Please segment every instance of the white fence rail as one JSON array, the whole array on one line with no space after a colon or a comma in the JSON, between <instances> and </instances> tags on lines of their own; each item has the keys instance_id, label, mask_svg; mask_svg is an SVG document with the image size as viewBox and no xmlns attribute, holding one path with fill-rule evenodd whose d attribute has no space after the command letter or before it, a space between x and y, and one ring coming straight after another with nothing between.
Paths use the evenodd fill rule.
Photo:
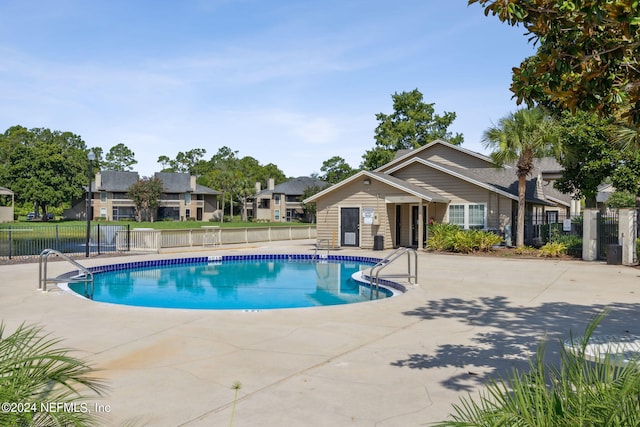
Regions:
<instances>
[{"instance_id":1,"label":"white fence rail","mask_svg":"<svg viewBox=\"0 0 640 427\"><path fill-rule=\"evenodd\" d=\"M294 226L234 228L222 228L214 226L204 226L200 228L188 229L147 229L135 228L128 231L117 232L116 243L119 250L128 250L134 252L156 252L163 248L192 247L209 247L228 244L310 239L316 238L316 226Z\"/></svg>"}]
</instances>

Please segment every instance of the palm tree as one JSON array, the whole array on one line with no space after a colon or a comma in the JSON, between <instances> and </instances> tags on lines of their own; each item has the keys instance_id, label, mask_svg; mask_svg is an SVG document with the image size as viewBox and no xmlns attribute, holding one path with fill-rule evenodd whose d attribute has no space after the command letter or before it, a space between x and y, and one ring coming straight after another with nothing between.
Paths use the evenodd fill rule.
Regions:
<instances>
[{"instance_id":1,"label":"palm tree","mask_svg":"<svg viewBox=\"0 0 640 427\"><path fill-rule=\"evenodd\" d=\"M486 130L483 135L483 141L485 148L492 148L491 157L499 168L507 164L516 163L516 175L518 179L518 194L519 198L518 205L516 246L520 247L524 246L524 228L526 184L527 176L531 174L534 167L534 159L555 154L559 151L559 145L554 126L551 119L541 107L522 109L501 119L497 125Z\"/></svg>"},{"instance_id":2,"label":"palm tree","mask_svg":"<svg viewBox=\"0 0 640 427\"><path fill-rule=\"evenodd\" d=\"M0 426L82 426L97 425L98 420L82 399L88 390L100 396L105 389L103 382L90 376L92 369L87 363L69 355L70 350L57 347L59 340L48 338L39 327L20 325L12 335L4 336L4 325L0 322L0 401L3 405L0 415Z\"/></svg>"}]
</instances>

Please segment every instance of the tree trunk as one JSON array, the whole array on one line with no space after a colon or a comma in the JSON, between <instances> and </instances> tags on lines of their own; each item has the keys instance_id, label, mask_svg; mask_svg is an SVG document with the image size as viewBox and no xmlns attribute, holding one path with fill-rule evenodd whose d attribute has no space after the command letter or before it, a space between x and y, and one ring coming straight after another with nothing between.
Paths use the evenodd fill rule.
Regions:
<instances>
[{"instance_id":1,"label":"tree trunk","mask_svg":"<svg viewBox=\"0 0 640 427\"><path fill-rule=\"evenodd\" d=\"M526 183L526 175L518 175L518 190L519 198L518 203L517 222L517 226L516 247L524 247L524 237L525 205Z\"/></svg>"},{"instance_id":2,"label":"tree trunk","mask_svg":"<svg viewBox=\"0 0 640 427\"><path fill-rule=\"evenodd\" d=\"M223 223L224 221L224 217L225 199L225 193L223 190L222 195L222 200L221 213L221 217L220 222Z\"/></svg>"},{"instance_id":3,"label":"tree trunk","mask_svg":"<svg viewBox=\"0 0 640 427\"><path fill-rule=\"evenodd\" d=\"M243 222L247 222L248 221L247 214L246 202L247 198L245 197L241 197L240 200L242 207L242 211L241 209L242 215L242 220Z\"/></svg>"}]
</instances>

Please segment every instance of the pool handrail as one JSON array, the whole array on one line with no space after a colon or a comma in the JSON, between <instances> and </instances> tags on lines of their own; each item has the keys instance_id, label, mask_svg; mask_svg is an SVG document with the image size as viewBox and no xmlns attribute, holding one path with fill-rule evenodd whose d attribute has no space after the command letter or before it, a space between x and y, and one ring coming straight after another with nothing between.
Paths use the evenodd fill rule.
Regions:
<instances>
[{"instance_id":1,"label":"pool handrail","mask_svg":"<svg viewBox=\"0 0 640 427\"><path fill-rule=\"evenodd\" d=\"M408 247L399 247L386 257L380 261L369 270L369 277L371 293L371 297L373 298L373 289L375 284L376 290L376 298L379 298L380 278L406 278L410 284L412 279L414 279L416 284L418 279L417 270L417 252L415 249ZM407 273L401 274L390 274L380 275L380 272L397 259L403 256L405 254L407 254ZM411 254L413 254L414 261L413 265L415 273L411 274Z\"/></svg>"},{"instance_id":2,"label":"pool handrail","mask_svg":"<svg viewBox=\"0 0 640 427\"><path fill-rule=\"evenodd\" d=\"M85 282L85 296L92 295L93 293L93 273L76 261L59 251L52 249L45 249L40 253L39 262L39 283L38 288L44 292L47 292L47 283L52 282L64 283L71 282ZM84 276L77 275L73 277L67 277L47 278L48 257L54 255L62 258L78 268L78 273L83 272ZM91 288L91 292L89 292L89 284Z\"/></svg>"},{"instance_id":3,"label":"pool handrail","mask_svg":"<svg viewBox=\"0 0 640 427\"><path fill-rule=\"evenodd\" d=\"M318 239L316 243L316 246L313 258L314 259L318 258L318 251L322 250L326 250L326 257L328 257L330 253L331 248L329 239ZM323 248L321 243L325 243L325 247Z\"/></svg>"}]
</instances>

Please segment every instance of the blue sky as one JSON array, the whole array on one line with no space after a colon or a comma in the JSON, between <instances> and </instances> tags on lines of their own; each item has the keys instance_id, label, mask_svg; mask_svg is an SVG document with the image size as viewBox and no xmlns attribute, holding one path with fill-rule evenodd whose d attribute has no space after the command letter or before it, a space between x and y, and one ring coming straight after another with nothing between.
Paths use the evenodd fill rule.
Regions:
<instances>
[{"instance_id":1,"label":"blue sky","mask_svg":"<svg viewBox=\"0 0 640 427\"><path fill-rule=\"evenodd\" d=\"M456 112L457 118L449 130L463 133L465 148L485 153L480 140L484 130L517 107L510 93L511 69L535 51L520 28L506 26L493 17L485 17L479 5L467 6L465 0L221 0L3 0L0 4L0 133L12 126L41 127L76 133L91 147L100 145L105 151L122 142L134 151L138 170L145 177L160 169L157 157L204 147L207 160L225 145L237 151L240 157L251 156L263 164L276 163L289 177L319 173L322 162L338 154L353 167L358 166L365 151L374 146L375 114L392 112L392 93L420 89L426 102L435 104L436 113Z\"/></svg>"}]
</instances>

